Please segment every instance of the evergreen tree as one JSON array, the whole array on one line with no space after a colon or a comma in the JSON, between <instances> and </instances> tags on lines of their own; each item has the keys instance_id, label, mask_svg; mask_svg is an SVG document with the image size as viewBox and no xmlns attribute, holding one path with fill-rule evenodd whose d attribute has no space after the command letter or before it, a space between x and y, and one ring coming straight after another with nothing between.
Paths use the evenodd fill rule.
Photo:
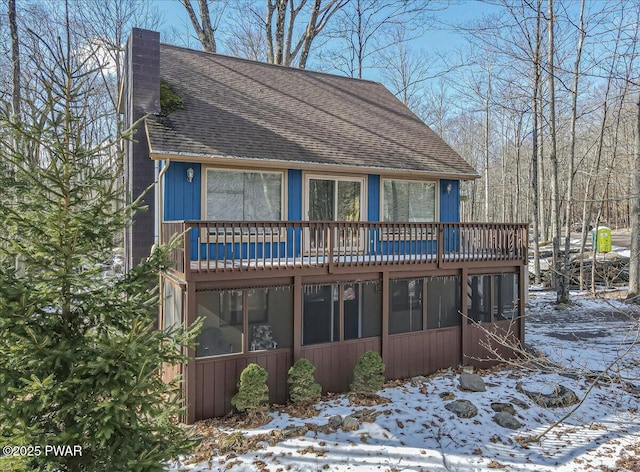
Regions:
<instances>
[{"instance_id":1,"label":"evergreen tree","mask_svg":"<svg viewBox=\"0 0 640 472\"><path fill-rule=\"evenodd\" d=\"M156 248L149 258L127 274L109 273L106 266L113 257L113 246L139 204L125 205L119 181L122 171L122 159L113 154L119 143L95 141L96 130L92 125L92 81L96 80L96 71L88 70L89 61L76 55L67 26L67 37L52 44L42 44L50 59L37 71L44 86L28 106L33 113L16 122L6 109L0 111L0 317L0 445L32 445L33 457L0 457L0 470L121 471L144 471L163 470L163 463L188 450L190 440L177 422L182 407L177 383L164 384L159 371L163 364L183 363L182 346L193 337L193 333L155 330L154 317L158 307L157 290L153 289L166 260L166 248ZM45 446L81 446L81 455L46 454Z\"/></svg>"},{"instance_id":2,"label":"evergreen tree","mask_svg":"<svg viewBox=\"0 0 640 472\"><path fill-rule=\"evenodd\" d=\"M374 395L384 387L384 372L386 368L379 353L371 351L367 351L361 355L354 369L354 376L351 388L355 393L370 396Z\"/></svg>"},{"instance_id":3,"label":"evergreen tree","mask_svg":"<svg viewBox=\"0 0 640 472\"><path fill-rule=\"evenodd\" d=\"M232 398L231 403L239 412L245 412L250 419L254 418L265 413L268 408L269 392L266 382L268 377L268 373L265 369L254 363L250 363L241 373L238 391Z\"/></svg>"},{"instance_id":4,"label":"evergreen tree","mask_svg":"<svg viewBox=\"0 0 640 472\"><path fill-rule=\"evenodd\" d=\"M316 369L307 359L301 358L296 361L288 371L288 381L290 398L293 403L302 404L307 404L315 402L320 398L322 389L320 384L315 381L314 373Z\"/></svg>"}]
</instances>

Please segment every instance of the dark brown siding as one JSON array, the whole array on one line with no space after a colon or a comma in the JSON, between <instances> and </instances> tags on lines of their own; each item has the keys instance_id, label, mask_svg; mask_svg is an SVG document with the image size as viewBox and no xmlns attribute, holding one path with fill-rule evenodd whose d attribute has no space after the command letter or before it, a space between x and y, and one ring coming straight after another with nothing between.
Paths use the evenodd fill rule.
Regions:
<instances>
[{"instance_id":1,"label":"dark brown siding","mask_svg":"<svg viewBox=\"0 0 640 472\"><path fill-rule=\"evenodd\" d=\"M197 420L224 415L232 410L231 399L236 392L242 370L250 363L255 363L266 369L269 375L267 382L270 394L270 403L284 404L287 400L287 378L288 370L292 363L292 349L280 349L271 351L263 351L246 355L199 359L195 362L197 387L196 394L195 416Z\"/></svg>"},{"instance_id":2,"label":"dark brown siding","mask_svg":"<svg viewBox=\"0 0 640 472\"><path fill-rule=\"evenodd\" d=\"M348 391L352 378L353 370L358 359L362 354L368 351L380 352L380 337L363 339L301 347L301 355L312 363L316 367L315 378L323 387L323 392L339 392Z\"/></svg>"},{"instance_id":3,"label":"dark brown siding","mask_svg":"<svg viewBox=\"0 0 640 472\"><path fill-rule=\"evenodd\" d=\"M461 327L456 327L446 328L393 335L389 336L389 347L390 351L387 357L389 360L386 371L386 378L391 379L405 378L432 373L440 369L448 367L454 367L460 364L461 358L460 348L461 342Z\"/></svg>"},{"instance_id":4,"label":"dark brown siding","mask_svg":"<svg viewBox=\"0 0 640 472\"><path fill-rule=\"evenodd\" d=\"M514 345L517 341L520 329L519 321L512 323L509 321L501 321L496 323L472 324L467 326L465 331L464 350L467 362L479 368L485 368L499 364L499 358L508 359L516 357L509 345ZM486 348L490 340L492 348L496 352L492 352Z\"/></svg>"}]
</instances>

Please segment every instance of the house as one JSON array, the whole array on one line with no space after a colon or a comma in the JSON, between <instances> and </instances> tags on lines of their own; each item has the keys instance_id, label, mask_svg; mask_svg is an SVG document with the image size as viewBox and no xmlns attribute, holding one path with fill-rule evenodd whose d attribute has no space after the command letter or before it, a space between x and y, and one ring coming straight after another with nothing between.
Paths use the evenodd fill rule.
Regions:
<instances>
[{"instance_id":1,"label":"house","mask_svg":"<svg viewBox=\"0 0 640 472\"><path fill-rule=\"evenodd\" d=\"M205 321L191 360L181 367L188 422L228 413L241 370L251 361L268 369L271 401L283 404L287 398L287 371L295 360L304 356L316 366L316 378L327 392L347 390L357 357L368 350L382 353L388 378L405 378L460 364L479 364L486 355L486 326L514 339L523 339L522 304L526 288L527 224L459 223L460 181L478 178L475 170L379 83L278 66L160 44L158 33L134 28L127 49L127 72L120 102L128 124L138 123L135 139L126 149L126 186L135 197L157 179L156 193L145 196L150 211L137 216L126 237L129 265L146 257L152 244L185 233L179 248L173 252L173 267L161 276L163 302L159 323L162 328L179 323L189 325L200 316ZM497 344L495 348L507 356L509 349Z\"/></svg>"}]
</instances>

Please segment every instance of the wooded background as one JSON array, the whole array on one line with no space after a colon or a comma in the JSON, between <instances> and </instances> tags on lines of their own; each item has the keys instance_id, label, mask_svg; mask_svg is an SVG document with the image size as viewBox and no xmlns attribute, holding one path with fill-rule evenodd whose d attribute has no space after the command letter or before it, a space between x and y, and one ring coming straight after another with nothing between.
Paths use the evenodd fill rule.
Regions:
<instances>
[{"instance_id":1,"label":"wooded background","mask_svg":"<svg viewBox=\"0 0 640 472\"><path fill-rule=\"evenodd\" d=\"M558 300L568 297L568 273L562 266L562 247L568 248L569 231L581 232L582 242L591 238L590 227L633 228L631 293L637 293L638 216L640 132L639 56L640 3L630 0L599 1L571 0L493 0L482 5L460 2L413 0L180 0L172 3L141 0L88 0L70 3L66 17L58 2L2 0L7 14L0 24L0 73L2 105L20 119L28 116L47 77L39 72L49 56L38 37L54 41L66 27L73 32L75 52L100 69L101 80L94 81L92 98L85 111L96 115L86 137L94 141L121 134L122 126L116 108L126 39L132 25L159 30L163 42L284 65L380 81L477 169L482 178L461 185L463 221L530 222L533 250L538 256L540 243L555 241L554 266L564 276L558 278ZM475 17L453 19L446 13L463 3ZM433 40L435 32L457 35L455 44L444 46ZM42 165L42 157L33 151L30 165ZM176 7L190 20L176 24ZM533 272L539 277L537 257Z\"/></svg>"}]
</instances>

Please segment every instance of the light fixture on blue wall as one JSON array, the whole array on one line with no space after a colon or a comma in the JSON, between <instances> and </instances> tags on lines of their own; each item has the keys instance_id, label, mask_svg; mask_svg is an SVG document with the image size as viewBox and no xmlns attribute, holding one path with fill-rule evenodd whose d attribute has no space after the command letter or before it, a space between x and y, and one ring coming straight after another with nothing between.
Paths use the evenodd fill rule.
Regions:
<instances>
[{"instance_id":1,"label":"light fixture on blue wall","mask_svg":"<svg viewBox=\"0 0 640 472\"><path fill-rule=\"evenodd\" d=\"M445 190L446 194L450 194L452 189L452 184L450 183L449 182L446 186Z\"/></svg>"},{"instance_id":2,"label":"light fixture on blue wall","mask_svg":"<svg viewBox=\"0 0 640 472\"><path fill-rule=\"evenodd\" d=\"M189 167L186 172L187 181L190 182L192 182L194 177L194 169L190 167Z\"/></svg>"}]
</instances>

